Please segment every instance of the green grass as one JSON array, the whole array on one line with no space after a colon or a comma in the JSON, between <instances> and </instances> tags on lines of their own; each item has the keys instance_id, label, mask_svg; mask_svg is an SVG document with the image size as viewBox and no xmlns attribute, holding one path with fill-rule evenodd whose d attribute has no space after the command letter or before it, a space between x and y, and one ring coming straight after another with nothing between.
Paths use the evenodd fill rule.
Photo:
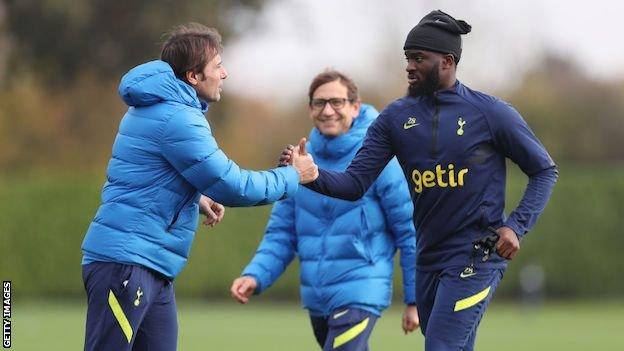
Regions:
<instances>
[{"instance_id":1,"label":"green grass","mask_svg":"<svg viewBox=\"0 0 624 351\"><path fill-rule=\"evenodd\" d=\"M547 302L541 309L529 310L517 305L498 303L494 300L480 327L476 349L480 351L551 350L624 350L624 339L620 333L624 328L624 304L621 300L589 303L569 302ZM179 337L179 349L184 351L191 350L241 350L268 351L317 350L306 313L296 305L253 300L251 305L243 306L227 302L213 303L190 300L178 301L180 330ZM13 328L13 350L82 350L85 307L83 303L22 302L14 300L12 324ZM400 328L400 308L391 308L379 321L371 338L371 350L414 351L423 350L423 337L419 332L404 337Z\"/></svg>"}]
</instances>

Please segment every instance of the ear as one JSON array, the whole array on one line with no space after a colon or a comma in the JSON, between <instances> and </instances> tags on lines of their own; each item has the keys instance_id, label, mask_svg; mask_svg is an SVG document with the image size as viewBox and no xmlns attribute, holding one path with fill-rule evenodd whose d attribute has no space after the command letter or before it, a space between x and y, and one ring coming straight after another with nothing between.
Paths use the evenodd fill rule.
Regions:
<instances>
[{"instance_id":1,"label":"ear","mask_svg":"<svg viewBox=\"0 0 624 351\"><path fill-rule=\"evenodd\" d=\"M186 79L186 80L190 85L195 86L199 83L200 80L198 76L199 74L199 73L191 71L187 71L185 75Z\"/></svg>"},{"instance_id":2,"label":"ear","mask_svg":"<svg viewBox=\"0 0 624 351\"><path fill-rule=\"evenodd\" d=\"M308 105L308 113L310 120L311 120L314 122L315 113L314 115L312 107L309 103Z\"/></svg>"},{"instance_id":3,"label":"ear","mask_svg":"<svg viewBox=\"0 0 624 351\"><path fill-rule=\"evenodd\" d=\"M453 55L451 54L447 54L442 57L442 65L441 65L443 69L451 69L455 64L455 60Z\"/></svg>"},{"instance_id":4,"label":"ear","mask_svg":"<svg viewBox=\"0 0 624 351\"><path fill-rule=\"evenodd\" d=\"M361 102L359 99L352 104L353 110L353 117L354 119L358 117L360 113L361 103Z\"/></svg>"}]
</instances>

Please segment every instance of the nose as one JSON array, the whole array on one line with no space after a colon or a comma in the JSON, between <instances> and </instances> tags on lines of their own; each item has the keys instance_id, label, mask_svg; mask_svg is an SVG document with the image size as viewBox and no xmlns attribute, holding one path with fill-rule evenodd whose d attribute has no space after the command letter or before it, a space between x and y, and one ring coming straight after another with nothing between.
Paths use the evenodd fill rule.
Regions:
<instances>
[{"instance_id":1,"label":"nose","mask_svg":"<svg viewBox=\"0 0 624 351\"><path fill-rule=\"evenodd\" d=\"M322 110L322 114L325 115L331 115L335 112L333 108L329 102L326 102L326 103Z\"/></svg>"},{"instance_id":2,"label":"nose","mask_svg":"<svg viewBox=\"0 0 624 351\"><path fill-rule=\"evenodd\" d=\"M223 78L223 80L227 78L228 76L227 69L226 71L225 67L222 67L221 78L222 80Z\"/></svg>"},{"instance_id":3,"label":"nose","mask_svg":"<svg viewBox=\"0 0 624 351\"><path fill-rule=\"evenodd\" d=\"M416 69L416 65L415 60L407 60L406 68L406 72L409 72L407 73L414 71Z\"/></svg>"}]
</instances>

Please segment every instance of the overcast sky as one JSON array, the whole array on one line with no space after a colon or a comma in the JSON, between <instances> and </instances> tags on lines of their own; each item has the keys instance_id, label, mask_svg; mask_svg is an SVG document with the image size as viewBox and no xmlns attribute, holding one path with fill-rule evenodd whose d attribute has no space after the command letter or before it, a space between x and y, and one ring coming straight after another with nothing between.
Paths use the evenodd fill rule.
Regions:
<instances>
[{"instance_id":1,"label":"overcast sky","mask_svg":"<svg viewBox=\"0 0 624 351\"><path fill-rule=\"evenodd\" d=\"M509 89L535 61L544 48L571 59L583 70L599 79L618 79L624 77L624 44L622 25L624 2L603 0L585 1L534 0L516 1L475 0L467 1L349 0L274 0L258 15L254 15L255 25L249 30L244 30L250 22L250 17L238 14L234 19L243 34L236 39L225 43L224 62L230 74L225 89L247 96L261 98L279 98L282 102L305 95L308 83L314 75L326 67L331 67L345 71L364 87L382 84L384 77L404 76L403 43L408 32L426 13L438 8L459 19L463 19L473 26L472 32L464 37L464 49L458 75L463 82L478 89L499 90Z\"/></svg>"}]
</instances>

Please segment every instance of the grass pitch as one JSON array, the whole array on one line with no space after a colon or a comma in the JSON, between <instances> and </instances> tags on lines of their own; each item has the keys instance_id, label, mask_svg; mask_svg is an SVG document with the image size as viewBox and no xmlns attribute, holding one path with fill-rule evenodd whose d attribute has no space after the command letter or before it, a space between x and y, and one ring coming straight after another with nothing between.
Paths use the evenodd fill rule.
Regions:
<instances>
[{"instance_id":1,"label":"grass pitch","mask_svg":"<svg viewBox=\"0 0 624 351\"><path fill-rule=\"evenodd\" d=\"M499 303L494 300L480 326L476 349L480 351L551 350L624 350L624 304L621 300L602 302L549 302L537 309L529 309L518 305ZM233 302L205 302L193 300L178 300L180 329L179 338L179 350L241 350L268 351L318 350L305 312L292 303L279 304L274 302L254 301L249 306L240 306ZM82 350L83 344L85 302L24 302L14 299L12 323L12 350ZM371 350L414 351L423 350L423 337L419 332L404 336L400 328L401 308L395 305L379 320L371 338Z\"/></svg>"}]
</instances>

